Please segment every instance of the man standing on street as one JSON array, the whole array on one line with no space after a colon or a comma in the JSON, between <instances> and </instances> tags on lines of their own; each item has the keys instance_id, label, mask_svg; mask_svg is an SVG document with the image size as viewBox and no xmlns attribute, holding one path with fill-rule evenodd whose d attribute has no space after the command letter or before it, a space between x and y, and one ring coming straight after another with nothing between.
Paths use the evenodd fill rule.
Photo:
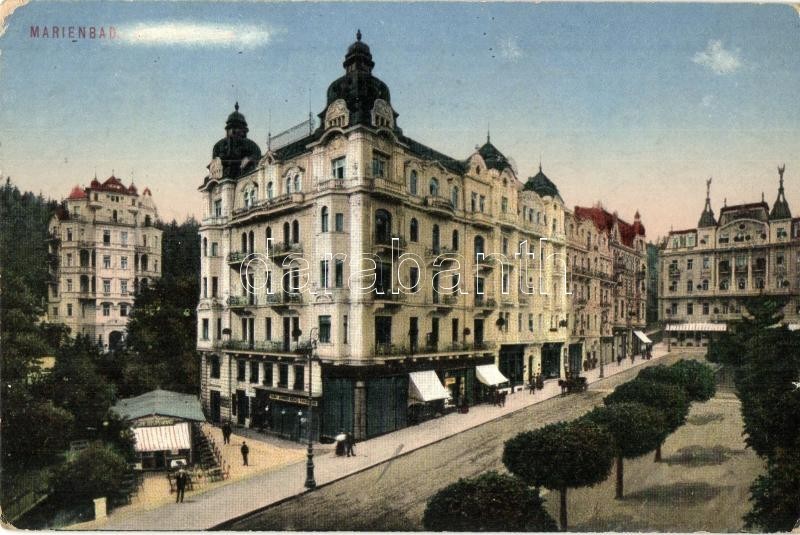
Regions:
<instances>
[{"instance_id":1,"label":"man standing on street","mask_svg":"<svg viewBox=\"0 0 800 535\"><path fill-rule=\"evenodd\" d=\"M188 475L182 467L176 474L176 503L184 501L184 497L185 489L187 485L188 481Z\"/></svg>"},{"instance_id":2,"label":"man standing on street","mask_svg":"<svg viewBox=\"0 0 800 535\"><path fill-rule=\"evenodd\" d=\"M230 442L230 437L232 433L232 430L229 422L227 422L222 426L223 442L225 444L229 444Z\"/></svg>"},{"instance_id":3,"label":"man standing on street","mask_svg":"<svg viewBox=\"0 0 800 535\"><path fill-rule=\"evenodd\" d=\"M248 459L249 449L245 442L243 441L241 448L241 452L243 460L243 464L244 466L248 466Z\"/></svg>"},{"instance_id":4,"label":"man standing on street","mask_svg":"<svg viewBox=\"0 0 800 535\"><path fill-rule=\"evenodd\" d=\"M353 447L355 440L353 434L348 431L346 434L345 444L346 450L346 457L355 456L354 452Z\"/></svg>"}]
</instances>

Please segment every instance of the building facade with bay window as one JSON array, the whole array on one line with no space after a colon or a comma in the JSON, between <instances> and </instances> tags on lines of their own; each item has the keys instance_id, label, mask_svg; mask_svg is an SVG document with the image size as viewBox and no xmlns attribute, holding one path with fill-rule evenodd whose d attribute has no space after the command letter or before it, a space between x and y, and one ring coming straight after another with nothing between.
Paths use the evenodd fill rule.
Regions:
<instances>
[{"instance_id":1,"label":"building facade with bay window","mask_svg":"<svg viewBox=\"0 0 800 535\"><path fill-rule=\"evenodd\" d=\"M494 388L520 387L540 374L545 378L561 378L569 368L570 298L568 294L566 208L555 184L542 172L522 182L506 157L488 139L466 159L454 159L408 137L398 125L387 85L374 76L372 54L359 34L344 58L344 75L328 86L326 107L317 118L269 139L265 155L247 135L247 123L237 106L226 122L226 136L214 146L208 175L199 189L206 205L201 231L201 293L198 309L198 349L201 354L201 398L211 420L265 428L288 438L304 438L310 424L314 437L332 437L344 430L361 439L400 429L448 406L466 406L486 400ZM583 368L583 350L572 364ZM308 420L309 385L313 418ZM314 352L309 370L307 352Z\"/></svg>"}]
</instances>

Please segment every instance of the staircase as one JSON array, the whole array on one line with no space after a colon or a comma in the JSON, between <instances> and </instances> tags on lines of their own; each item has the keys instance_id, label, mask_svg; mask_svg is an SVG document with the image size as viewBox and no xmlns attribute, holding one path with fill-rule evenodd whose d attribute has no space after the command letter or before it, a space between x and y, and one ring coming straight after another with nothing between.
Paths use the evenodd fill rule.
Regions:
<instances>
[{"instance_id":1,"label":"staircase","mask_svg":"<svg viewBox=\"0 0 800 535\"><path fill-rule=\"evenodd\" d=\"M212 437L206 434L199 424L192 424L193 439L195 446L195 463L199 465L205 472L210 470L221 467L222 461L220 452Z\"/></svg>"}]
</instances>

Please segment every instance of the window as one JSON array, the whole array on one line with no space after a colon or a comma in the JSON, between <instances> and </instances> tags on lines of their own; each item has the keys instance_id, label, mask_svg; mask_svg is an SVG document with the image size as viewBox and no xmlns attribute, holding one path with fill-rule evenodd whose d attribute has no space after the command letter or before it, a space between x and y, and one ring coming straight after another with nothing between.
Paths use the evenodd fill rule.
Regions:
<instances>
[{"instance_id":1,"label":"window","mask_svg":"<svg viewBox=\"0 0 800 535\"><path fill-rule=\"evenodd\" d=\"M213 257L219 256L218 247L218 243L216 242L212 242L211 247L211 256L215 256Z\"/></svg>"},{"instance_id":2,"label":"window","mask_svg":"<svg viewBox=\"0 0 800 535\"><path fill-rule=\"evenodd\" d=\"M293 177L294 188L294 192L299 192L302 190L301 185L301 179L299 174L298 174Z\"/></svg>"},{"instance_id":3,"label":"window","mask_svg":"<svg viewBox=\"0 0 800 535\"><path fill-rule=\"evenodd\" d=\"M111 280L107 279L103 279L103 292L107 294L111 292Z\"/></svg>"},{"instance_id":4,"label":"window","mask_svg":"<svg viewBox=\"0 0 800 535\"><path fill-rule=\"evenodd\" d=\"M702 265L703 269L709 269L710 267L710 257L703 257Z\"/></svg>"},{"instance_id":5,"label":"window","mask_svg":"<svg viewBox=\"0 0 800 535\"><path fill-rule=\"evenodd\" d=\"M294 371L294 380L293 389L296 390L300 390L300 391L304 390L304 367L301 365L296 365L293 367Z\"/></svg>"},{"instance_id":6,"label":"window","mask_svg":"<svg viewBox=\"0 0 800 535\"><path fill-rule=\"evenodd\" d=\"M691 279L686 281L686 291L690 293L693 291L693 282Z\"/></svg>"},{"instance_id":7,"label":"window","mask_svg":"<svg viewBox=\"0 0 800 535\"><path fill-rule=\"evenodd\" d=\"M272 339L272 319L271 317L267 317L266 319L265 317L265 339L268 341Z\"/></svg>"},{"instance_id":8,"label":"window","mask_svg":"<svg viewBox=\"0 0 800 535\"><path fill-rule=\"evenodd\" d=\"M709 288L709 283L708 279L704 279L702 282L702 289L703 291L707 291Z\"/></svg>"},{"instance_id":9,"label":"window","mask_svg":"<svg viewBox=\"0 0 800 535\"><path fill-rule=\"evenodd\" d=\"M689 315L693 315L693 303L687 303L686 306L686 314Z\"/></svg>"},{"instance_id":10,"label":"window","mask_svg":"<svg viewBox=\"0 0 800 535\"><path fill-rule=\"evenodd\" d=\"M110 316L110 303L103 303L102 306L102 314L105 318Z\"/></svg>"},{"instance_id":11,"label":"window","mask_svg":"<svg viewBox=\"0 0 800 535\"><path fill-rule=\"evenodd\" d=\"M343 315L343 343L346 344L348 343L348 317L345 313L345 315Z\"/></svg>"},{"instance_id":12,"label":"window","mask_svg":"<svg viewBox=\"0 0 800 535\"><path fill-rule=\"evenodd\" d=\"M103 268L106 269L110 269L111 267L111 256L107 255L103 255Z\"/></svg>"},{"instance_id":13,"label":"window","mask_svg":"<svg viewBox=\"0 0 800 535\"><path fill-rule=\"evenodd\" d=\"M335 288L343 288L343 281L344 261L340 259L335 259Z\"/></svg>"},{"instance_id":14,"label":"window","mask_svg":"<svg viewBox=\"0 0 800 535\"><path fill-rule=\"evenodd\" d=\"M323 315L318 317L319 333L319 343L331 343L331 315Z\"/></svg>"},{"instance_id":15,"label":"window","mask_svg":"<svg viewBox=\"0 0 800 535\"><path fill-rule=\"evenodd\" d=\"M203 317L202 322L202 340L208 340L209 338L209 319Z\"/></svg>"},{"instance_id":16,"label":"window","mask_svg":"<svg viewBox=\"0 0 800 535\"><path fill-rule=\"evenodd\" d=\"M128 281L126 280L121 280L120 283L120 291L122 295L127 295L128 291Z\"/></svg>"},{"instance_id":17,"label":"window","mask_svg":"<svg viewBox=\"0 0 800 535\"><path fill-rule=\"evenodd\" d=\"M108 246L111 242L111 231L109 230L104 230L103 233L103 243Z\"/></svg>"},{"instance_id":18,"label":"window","mask_svg":"<svg viewBox=\"0 0 800 535\"><path fill-rule=\"evenodd\" d=\"M331 164L332 170L332 174L334 179L342 179L346 178L346 157L341 157L336 159L332 160Z\"/></svg>"},{"instance_id":19,"label":"window","mask_svg":"<svg viewBox=\"0 0 800 535\"><path fill-rule=\"evenodd\" d=\"M73 309L73 305L71 304L67 304L67 316L72 316Z\"/></svg>"},{"instance_id":20,"label":"window","mask_svg":"<svg viewBox=\"0 0 800 535\"><path fill-rule=\"evenodd\" d=\"M419 268L415 267L411 267L409 272L410 280L411 290L415 292L420 288L418 288L419 282Z\"/></svg>"},{"instance_id":21,"label":"window","mask_svg":"<svg viewBox=\"0 0 800 535\"><path fill-rule=\"evenodd\" d=\"M453 251L457 251L459 247L459 235L458 230L453 230L452 237L452 249Z\"/></svg>"},{"instance_id":22,"label":"window","mask_svg":"<svg viewBox=\"0 0 800 535\"><path fill-rule=\"evenodd\" d=\"M68 266L72 266L72 262L73 258L71 253L68 253L66 256L66 265Z\"/></svg>"},{"instance_id":23,"label":"window","mask_svg":"<svg viewBox=\"0 0 800 535\"><path fill-rule=\"evenodd\" d=\"M344 230L344 214L342 213L336 213L335 216L335 231L338 232L343 232Z\"/></svg>"},{"instance_id":24,"label":"window","mask_svg":"<svg viewBox=\"0 0 800 535\"><path fill-rule=\"evenodd\" d=\"M208 286L207 281L208 283L207 277L203 277L202 280L202 297L207 299L208 295Z\"/></svg>"},{"instance_id":25,"label":"window","mask_svg":"<svg viewBox=\"0 0 800 535\"><path fill-rule=\"evenodd\" d=\"M416 170L412 170L410 174L409 183L409 190L412 195L417 195L418 189L418 176Z\"/></svg>"},{"instance_id":26,"label":"window","mask_svg":"<svg viewBox=\"0 0 800 535\"><path fill-rule=\"evenodd\" d=\"M321 216L320 214L321 224L321 232L325 233L329 231L329 220L328 222L329 217L328 208L324 205L321 210Z\"/></svg>"},{"instance_id":27,"label":"window","mask_svg":"<svg viewBox=\"0 0 800 535\"><path fill-rule=\"evenodd\" d=\"M246 363L242 358L237 361L237 381L246 381Z\"/></svg>"},{"instance_id":28,"label":"window","mask_svg":"<svg viewBox=\"0 0 800 535\"><path fill-rule=\"evenodd\" d=\"M128 232L124 231L122 232L121 233L121 243L123 246L127 246L128 240Z\"/></svg>"},{"instance_id":29,"label":"window","mask_svg":"<svg viewBox=\"0 0 800 535\"><path fill-rule=\"evenodd\" d=\"M687 267L686 265L687 270L692 270L693 268L693 260L692 258L688 258L686 261L687 263Z\"/></svg>"},{"instance_id":30,"label":"window","mask_svg":"<svg viewBox=\"0 0 800 535\"><path fill-rule=\"evenodd\" d=\"M409 238L411 242L418 242L419 236L418 222L416 218L412 218L410 222L410 227Z\"/></svg>"},{"instance_id":31,"label":"window","mask_svg":"<svg viewBox=\"0 0 800 535\"><path fill-rule=\"evenodd\" d=\"M479 198L479 211L482 213L486 212L485 211L485 200L486 200L485 196L481 195Z\"/></svg>"},{"instance_id":32,"label":"window","mask_svg":"<svg viewBox=\"0 0 800 535\"><path fill-rule=\"evenodd\" d=\"M321 260L320 263L320 287L324 289L329 288L329 260Z\"/></svg>"},{"instance_id":33,"label":"window","mask_svg":"<svg viewBox=\"0 0 800 535\"><path fill-rule=\"evenodd\" d=\"M222 335L222 319L217 317L216 322L216 329L215 336L217 340L221 339Z\"/></svg>"},{"instance_id":34,"label":"window","mask_svg":"<svg viewBox=\"0 0 800 535\"><path fill-rule=\"evenodd\" d=\"M696 238L695 235L691 234L693 235L687 235L686 238L686 243L687 247L694 247Z\"/></svg>"},{"instance_id":35,"label":"window","mask_svg":"<svg viewBox=\"0 0 800 535\"><path fill-rule=\"evenodd\" d=\"M439 184L438 180L434 177L432 177L429 182L429 195L434 197L438 196L439 192Z\"/></svg>"},{"instance_id":36,"label":"window","mask_svg":"<svg viewBox=\"0 0 800 535\"><path fill-rule=\"evenodd\" d=\"M272 363L266 362L264 365L263 386L271 387L273 383L273 367Z\"/></svg>"},{"instance_id":37,"label":"window","mask_svg":"<svg viewBox=\"0 0 800 535\"><path fill-rule=\"evenodd\" d=\"M453 207L457 209L459 206L459 187L457 186L453 186L451 190L451 203Z\"/></svg>"},{"instance_id":38,"label":"window","mask_svg":"<svg viewBox=\"0 0 800 535\"><path fill-rule=\"evenodd\" d=\"M292 223L292 242L295 243L299 243L299 222L295 219Z\"/></svg>"},{"instance_id":39,"label":"window","mask_svg":"<svg viewBox=\"0 0 800 535\"><path fill-rule=\"evenodd\" d=\"M776 256L776 265L783 265L784 263L784 255L781 253Z\"/></svg>"},{"instance_id":40,"label":"window","mask_svg":"<svg viewBox=\"0 0 800 535\"><path fill-rule=\"evenodd\" d=\"M737 282L738 289L741 290L745 290L746 288L746 279L742 278L739 278Z\"/></svg>"},{"instance_id":41,"label":"window","mask_svg":"<svg viewBox=\"0 0 800 535\"><path fill-rule=\"evenodd\" d=\"M220 364L219 357L215 355L209 356L210 374L210 378L220 378Z\"/></svg>"},{"instance_id":42,"label":"window","mask_svg":"<svg viewBox=\"0 0 800 535\"><path fill-rule=\"evenodd\" d=\"M502 197L501 202L501 212L505 214L508 210L508 198L506 197Z\"/></svg>"},{"instance_id":43,"label":"window","mask_svg":"<svg viewBox=\"0 0 800 535\"><path fill-rule=\"evenodd\" d=\"M267 185L267 199L273 199L274 195L274 187L273 182L269 182Z\"/></svg>"},{"instance_id":44,"label":"window","mask_svg":"<svg viewBox=\"0 0 800 535\"><path fill-rule=\"evenodd\" d=\"M387 157L381 154L373 152L372 165L372 172L373 178L385 178L388 165L388 161Z\"/></svg>"},{"instance_id":45,"label":"window","mask_svg":"<svg viewBox=\"0 0 800 535\"><path fill-rule=\"evenodd\" d=\"M280 388L288 388L288 364L279 364L278 367L279 374L278 381L278 385L276 385Z\"/></svg>"},{"instance_id":46,"label":"window","mask_svg":"<svg viewBox=\"0 0 800 535\"><path fill-rule=\"evenodd\" d=\"M250 373L249 382L252 384L257 384L259 381L259 371L260 363L256 361L250 361Z\"/></svg>"},{"instance_id":47,"label":"window","mask_svg":"<svg viewBox=\"0 0 800 535\"><path fill-rule=\"evenodd\" d=\"M528 330L531 332L535 331L534 330L534 315L529 313L528 318ZM541 314L540 316L540 325L541 323Z\"/></svg>"},{"instance_id":48,"label":"window","mask_svg":"<svg viewBox=\"0 0 800 535\"><path fill-rule=\"evenodd\" d=\"M121 268L124 269L128 269L128 257L126 256L122 256L120 260L121 260Z\"/></svg>"},{"instance_id":49,"label":"window","mask_svg":"<svg viewBox=\"0 0 800 535\"><path fill-rule=\"evenodd\" d=\"M70 292L72 291L72 279L67 279L66 284L67 282L67 291Z\"/></svg>"},{"instance_id":50,"label":"window","mask_svg":"<svg viewBox=\"0 0 800 535\"><path fill-rule=\"evenodd\" d=\"M471 211L475 212L476 210L477 212L477 203L478 197L477 193L472 192L474 193L471 193Z\"/></svg>"},{"instance_id":51,"label":"window","mask_svg":"<svg viewBox=\"0 0 800 535\"><path fill-rule=\"evenodd\" d=\"M221 217L222 215L222 200L220 199L215 199L213 205L213 211L214 217Z\"/></svg>"},{"instance_id":52,"label":"window","mask_svg":"<svg viewBox=\"0 0 800 535\"><path fill-rule=\"evenodd\" d=\"M709 303L705 302L702 305L702 314L704 315L708 315L709 313Z\"/></svg>"}]
</instances>

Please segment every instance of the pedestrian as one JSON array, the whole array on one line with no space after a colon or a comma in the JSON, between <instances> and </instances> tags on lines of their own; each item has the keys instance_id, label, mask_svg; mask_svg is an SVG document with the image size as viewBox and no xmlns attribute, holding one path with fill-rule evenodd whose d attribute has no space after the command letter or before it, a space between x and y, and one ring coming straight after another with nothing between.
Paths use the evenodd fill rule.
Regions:
<instances>
[{"instance_id":1,"label":"pedestrian","mask_svg":"<svg viewBox=\"0 0 800 535\"><path fill-rule=\"evenodd\" d=\"M230 442L230 437L232 433L232 431L231 426L229 422L227 422L222 426L223 442L225 444L229 444Z\"/></svg>"},{"instance_id":2,"label":"pedestrian","mask_svg":"<svg viewBox=\"0 0 800 535\"><path fill-rule=\"evenodd\" d=\"M183 468L178 470L176 477L176 503L184 501L184 497L185 489L188 483L189 476Z\"/></svg>"},{"instance_id":3,"label":"pedestrian","mask_svg":"<svg viewBox=\"0 0 800 535\"><path fill-rule=\"evenodd\" d=\"M247 443L243 441L241 448L241 453L243 460L243 464L244 466L248 466L248 461L249 447L245 444Z\"/></svg>"},{"instance_id":4,"label":"pedestrian","mask_svg":"<svg viewBox=\"0 0 800 535\"><path fill-rule=\"evenodd\" d=\"M503 407L505 406L507 391L506 393L505 391L501 393L500 398L500 406Z\"/></svg>"},{"instance_id":5,"label":"pedestrian","mask_svg":"<svg viewBox=\"0 0 800 535\"><path fill-rule=\"evenodd\" d=\"M355 456L355 453L353 448L355 440L353 435L348 431L345 435L346 457Z\"/></svg>"}]
</instances>

